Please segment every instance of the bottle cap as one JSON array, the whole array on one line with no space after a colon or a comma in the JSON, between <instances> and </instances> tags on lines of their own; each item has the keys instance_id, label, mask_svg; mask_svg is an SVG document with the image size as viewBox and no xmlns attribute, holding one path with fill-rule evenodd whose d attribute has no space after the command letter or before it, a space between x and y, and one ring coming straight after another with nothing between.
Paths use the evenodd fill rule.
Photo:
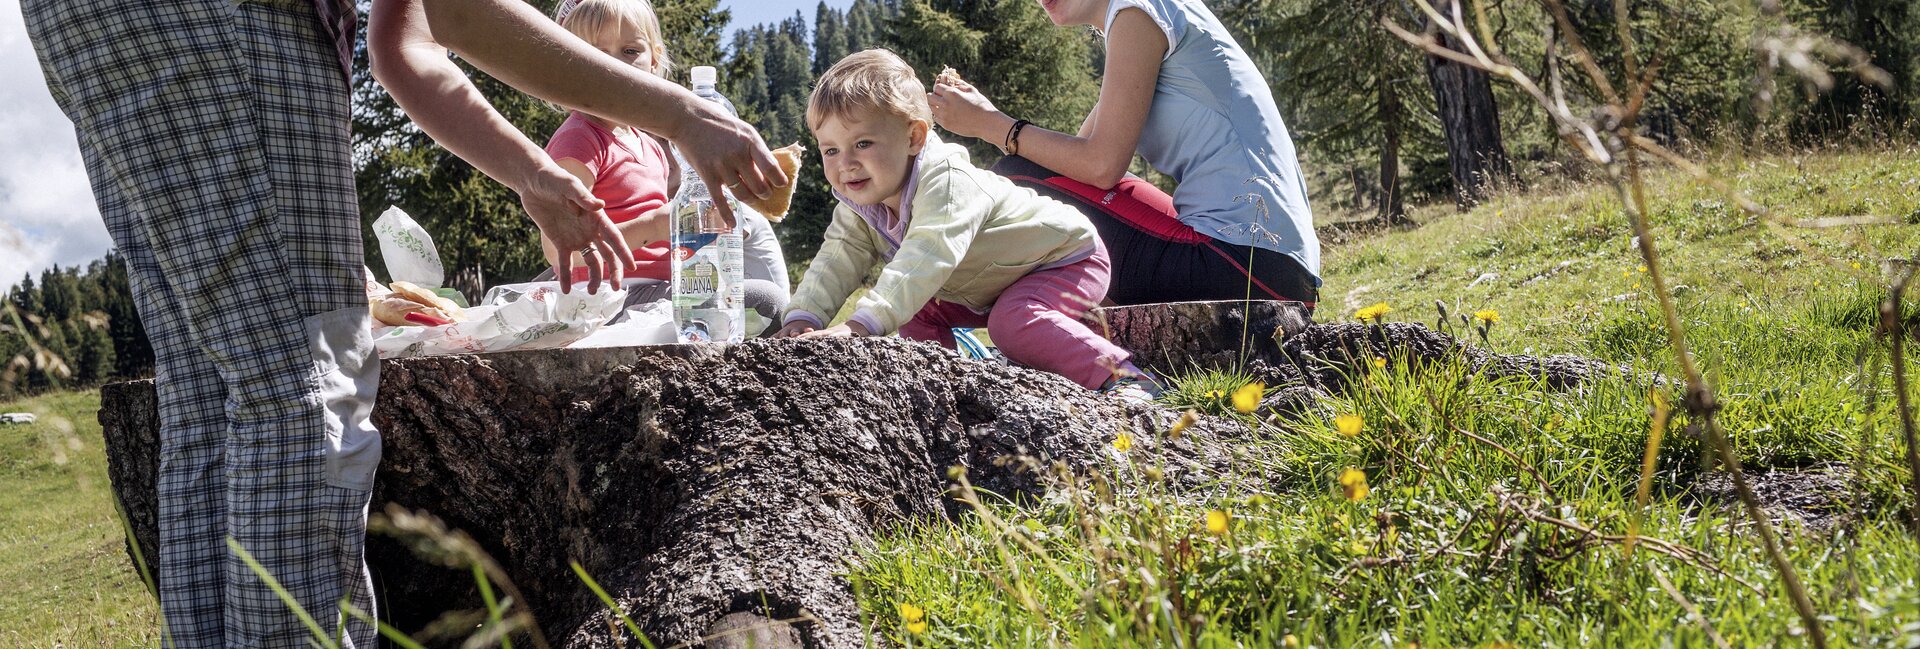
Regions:
<instances>
[{"instance_id":1,"label":"bottle cap","mask_svg":"<svg viewBox=\"0 0 1920 649\"><path fill-rule=\"evenodd\" d=\"M690 77L691 81L694 86L711 86L716 85L717 77L717 70L712 66L696 66L690 69Z\"/></svg>"}]
</instances>

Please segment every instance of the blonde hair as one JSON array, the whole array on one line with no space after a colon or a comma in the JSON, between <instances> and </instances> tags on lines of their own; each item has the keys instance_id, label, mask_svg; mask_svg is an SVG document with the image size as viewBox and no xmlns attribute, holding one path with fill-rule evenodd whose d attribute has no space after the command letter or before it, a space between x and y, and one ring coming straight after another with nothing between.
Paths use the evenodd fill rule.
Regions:
<instances>
[{"instance_id":1,"label":"blonde hair","mask_svg":"<svg viewBox=\"0 0 1920 649\"><path fill-rule=\"evenodd\" d=\"M650 0L563 0L556 9L555 20L564 28L585 40L591 42L629 22L637 26L651 48L655 75L666 77L673 67L667 54L662 30Z\"/></svg>"},{"instance_id":2,"label":"blonde hair","mask_svg":"<svg viewBox=\"0 0 1920 649\"><path fill-rule=\"evenodd\" d=\"M826 117L844 117L856 110L864 108L876 109L911 121L931 122L931 114L926 100L927 91L911 66L893 52L883 49L870 49L849 55L837 62L818 79L808 101L806 117L810 128L817 128Z\"/></svg>"}]
</instances>

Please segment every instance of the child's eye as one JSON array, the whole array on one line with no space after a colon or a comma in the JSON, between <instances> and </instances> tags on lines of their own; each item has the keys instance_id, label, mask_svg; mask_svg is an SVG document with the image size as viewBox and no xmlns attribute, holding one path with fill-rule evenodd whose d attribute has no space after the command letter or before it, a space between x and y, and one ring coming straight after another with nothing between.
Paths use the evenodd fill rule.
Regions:
<instances>
[{"instance_id":1,"label":"child's eye","mask_svg":"<svg viewBox=\"0 0 1920 649\"><path fill-rule=\"evenodd\" d=\"M872 144L872 141L868 140L863 140L856 143L856 148L863 149L869 148Z\"/></svg>"},{"instance_id":2,"label":"child's eye","mask_svg":"<svg viewBox=\"0 0 1920 649\"><path fill-rule=\"evenodd\" d=\"M641 50L628 48L630 49L624 50L624 53L629 56L637 56L641 54Z\"/></svg>"},{"instance_id":3,"label":"child's eye","mask_svg":"<svg viewBox=\"0 0 1920 649\"><path fill-rule=\"evenodd\" d=\"M821 153L823 157L830 157L838 153L838 148L827 148L823 149Z\"/></svg>"}]
</instances>

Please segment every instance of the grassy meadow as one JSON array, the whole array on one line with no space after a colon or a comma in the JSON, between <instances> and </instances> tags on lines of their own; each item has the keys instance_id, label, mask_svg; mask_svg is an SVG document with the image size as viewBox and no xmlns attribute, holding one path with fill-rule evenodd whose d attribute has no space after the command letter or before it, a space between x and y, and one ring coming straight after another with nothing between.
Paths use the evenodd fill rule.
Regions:
<instances>
[{"instance_id":1,"label":"grassy meadow","mask_svg":"<svg viewBox=\"0 0 1920 649\"><path fill-rule=\"evenodd\" d=\"M1111 478L1063 486L1041 507L985 506L994 515L920 526L884 540L852 574L867 612L886 636L917 646L1281 646L1285 647L1802 646L1805 631L1729 490L1699 487L1705 448L1674 414L1656 459L1640 533L1652 538L1625 549L1654 410L1648 384L1619 379L1557 394L1520 380L1475 380L1457 366L1416 370L1387 358L1354 392L1333 398L1320 419L1265 424L1242 456L1248 467L1281 477L1269 485L1170 495L1149 476L1153 454L1115 448ZM1748 216L1714 188L1670 172L1650 178L1651 220L1688 335L1724 406L1720 417L1747 469L1779 491L1814 497L1802 510L1780 510L1788 549L1835 646L1920 647L1920 546L1898 521L1907 477L1883 353L1861 363L1885 284L1881 261L1911 255L1920 241L1920 154L1911 149L1716 160L1714 173L1774 212L1771 220ZM1435 323L1441 301L1457 335L1479 338L1456 314L1496 310L1487 343L1502 353L1572 353L1672 375L1676 368L1631 230L1610 188L1537 187L1461 214L1444 205L1415 212L1419 227L1328 236L1319 321L1352 321L1355 310L1385 302L1390 320ZM1233 381L1201 376L1202 388L1177 391L1189 401ZM1201 399L1202 408L1226 415L1227 405Z\"/></svg>"},{"instance_id":2,"label":"grassy meadow","mask_svg":"<svg viewBox=\"0 0 1920 649\"><path fill-rule=\"evenodd\" d=\"M1473 377L1457 366L1413 367L1390 357L1305 421L1247 420L1259 435L1237 453L1250 473L1274 478L1175 492L1152 478L1158 459L1142 445L1115 444L1108 475L1059 485L1043 502L1016 508L977 493L979 517L911 525L886 535L848 575L877 638L910 646L1276 646L1281 647L1802 646L1807 635L1746 519L1724 488L1715 490L1701 443L1676 411L1664 429L1644 509L1635 503L1648 440L1674 391L1624 377L1556 393L1522 380ZM1715 189L1671 172L1650 177L1652 224L1690 340L1723 404L1721 419L1750 474L1800 504L1772 510L1833 646L1920 646L1920 546L1899 520L1910 493L1884 352L1872 352L1876 304L1885 291L1884 259L1909 257L1920 243L1920 148L1712 160L1714 173L1775 212L1770 220L1745 215ZM1328 231L1320 321L1350 321L1358 308L1385 302L1389 320L1435 322L1437 300L1453 314L1497 310L1487 343L1502 353L1570 353L1671 375L1675 367L1628 224L1609 190L1572 183L1543 184L1463 213L1436 205L1416 210L1414 229ZM0 644L11 646L152 646L155 608L125 558L109 498L92 394L56 394L0 407L42 413L37 425L0 427ZM1231 377L1197 376L1170 396L1214 416L1240 416L1208 391L1238 387ZM1478 340L1471 328L1451 319L1453 331Z\"/></svg>"},{"instance_id":3,"label":"grassy meadow","mask_svg":"<svg viewBox=\"0 0 1920 649\"><path fill-rule=\"evenodd\" d=\"M114 510L99 425L95 416L100 403L95 392L66 392L0 405L0 411L37 413L36 424L0 426L0 647L106 647L155 646L158 638L158 609L124 551L124 533Z\"/></svg>"}]
</instances>

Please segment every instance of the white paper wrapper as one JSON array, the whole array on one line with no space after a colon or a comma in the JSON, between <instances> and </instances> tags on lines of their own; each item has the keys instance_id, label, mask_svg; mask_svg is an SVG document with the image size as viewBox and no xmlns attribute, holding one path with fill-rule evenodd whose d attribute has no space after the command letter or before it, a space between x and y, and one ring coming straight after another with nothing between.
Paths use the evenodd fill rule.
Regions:
<instances>
[{"instance_id":1,"label":"white paper wrapper","mask_svg":"<svg viewBox=\"0 0 1920 649\"><path fill-rule=\"evenodd\" d=\"M423 287L434 288L442 286L445 278L444 265L430 236L412 217L397 207L390 206L372 225L386 264L390 281L406 281Z\"/></svg>"},{"instance_id":2,"label":"white paper wrapper","mask_svg":"<svg viewBox=\"0 0 1920 649\"><path fill-rule=\"evenodd\" d=\"M677 331L673 321L671 303L665 300L654 300L626 306L624 317L613 323L602 327L569 346L573 348L622 347L678 343Z\"/></svg>"},{"instance_id":3,"label":"white paper wrapper","mask_svg":"<svg viewBox=\"0 0 1920 649\"><path fill-rule=\"evenodd\" d=\"M603 290L592 296L581 286L575 286L571 293L563 294L555 281L494 287L482 305L468 308L469 320L439 327L415 326L375 326L374 344L382 358L394 358L566 347L589 336L621 311L626 295L625 290Z\"/></svg>"}]
</instances>

